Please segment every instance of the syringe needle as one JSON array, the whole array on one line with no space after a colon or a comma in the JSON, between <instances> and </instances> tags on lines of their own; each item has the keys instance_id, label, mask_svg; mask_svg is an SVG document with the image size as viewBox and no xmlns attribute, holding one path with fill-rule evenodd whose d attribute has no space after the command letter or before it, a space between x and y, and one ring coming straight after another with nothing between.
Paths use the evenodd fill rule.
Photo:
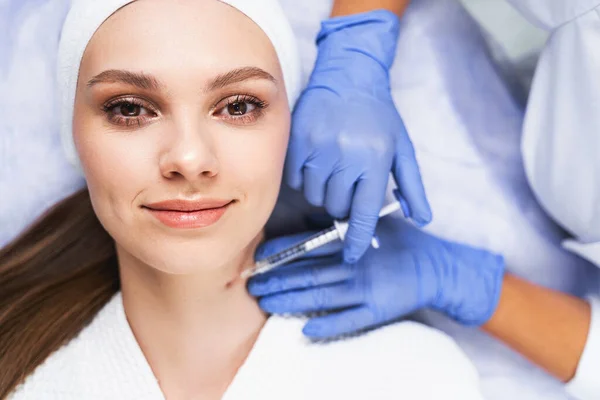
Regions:
<instances>
[{"instance_id":1,"label":"syringe needle","mask_svg":"<svg viewBox=\"0 0 600 400\"><path fill-rule=\"evenodd\" d=\"M348 221L334 221L334 225L286 249L257 262L254 266L241 272L241 277L245 279L258 274L264 273L298 258L313 250L339 239L343 239L348 227ZM401 204L397 201L389 204L382 208L378 217L383 217L401 209ZM373 247L378 248L378 243L374 237L373 242Z\"/></svg>"}]
</instances>

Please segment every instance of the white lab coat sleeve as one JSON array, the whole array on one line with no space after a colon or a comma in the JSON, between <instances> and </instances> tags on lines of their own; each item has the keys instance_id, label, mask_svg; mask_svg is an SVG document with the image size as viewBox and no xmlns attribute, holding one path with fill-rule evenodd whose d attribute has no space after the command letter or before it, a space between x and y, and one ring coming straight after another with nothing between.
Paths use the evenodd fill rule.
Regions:
<instances>
[{"instance_id":1,"label":"white lab coat sleeve","mask_svg":"<svg viewBox=\"0 0 600 400\"><path fill-rule=\"evenodd\" d=\"M600 398L600 297L594 296L587 299L591 303L592 316L587 341L574 378L567 384L566 388L568 393L575 398L581 400L595 400Z\"/></svg>"},{"instance_id":2,"label":"white lab coat sleeve","mask_svg":"<svg viewBox=\"0 0 600 400\"><path fill-rule=\"evenodd\" d=\"M547 0L510 0L537 18L547 28L553 30L541 55L531 89L523 128L522 149L525 170L532 189L540 203L550 215L574 236L573 240L565 241L564 246L600 267L600 54L600 10L599 1ZM567 386L567 390L576 398L582 400L600 399L600 294L597 286L589 300L592 307L592 317L586 345L574 378Z\"/></svg>"},{"instance_id":3,"label":"white lab coat sleeve","mask_svg":"<svg viewBox=\"0 0 600 400\"><path fill-rule=\"evenodd\" d=\"M575 19L600 5L600 0L506 0L510 3L526 17L532 23L546 30L553 30Z\"/></svg>"},{"instance_id":4,"label":"white lab coat sleeve","mask_svg":"<svg viewBox=\"0 0 600 400\"><path fill-rule=\"evenodd\" d=\"M600 295L597 284L599 282L593 282L596 284L595 289L596 294L588 297L588 301L591 307L591 320L586 343L574 377L566 386L567 392L573 397L579 400L595 400L600 398ZM566 240L562 245L568 250L578 255L596 265L600 267L600 242L586 244L578 242L574 240ZM594 290L593 283L591 289Z\"/></svg>"},{"instance_id":5,"label":"white lab coat sleeve","mask_svg":"<svg viewBox=\"0 0 600 400\"><path fill-rule=\"evenodd\" d=\"M548 213L574 236L579 242L586 243L600 242L600 50L600 8L596 8L560 27L552 33L539 61L530 92L523 129L522 144L523 161L528 180L538 200Z\"/></svg>"}]
</instances>

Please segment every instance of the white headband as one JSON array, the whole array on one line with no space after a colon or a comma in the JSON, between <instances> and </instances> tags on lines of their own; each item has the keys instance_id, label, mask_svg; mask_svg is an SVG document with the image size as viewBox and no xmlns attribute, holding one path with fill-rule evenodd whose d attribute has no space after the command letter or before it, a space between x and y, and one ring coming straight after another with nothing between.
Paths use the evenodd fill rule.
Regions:
<instances>
[{"instance_id":1,"label":"white headband","mask_svg":"<svg viewBox=\"0 0 600 400\"><path fill-rule=\"evenodd\" d=\"M80 170L80 163L73 140L72 124L76 89L81 61L85 50L92 37L97 30L111 15L124 6L136 0L75 0L63 26L59 48L58 61L58 82L60 90L61 112L61 138L64 150L69 161ZM282 71L290 108L292 109L301 91L301 69L297 45L293 32L278 0L218 0L239 10L256 23L266 34L272 43L278 57Z\"/></svg>"}]
</instances>

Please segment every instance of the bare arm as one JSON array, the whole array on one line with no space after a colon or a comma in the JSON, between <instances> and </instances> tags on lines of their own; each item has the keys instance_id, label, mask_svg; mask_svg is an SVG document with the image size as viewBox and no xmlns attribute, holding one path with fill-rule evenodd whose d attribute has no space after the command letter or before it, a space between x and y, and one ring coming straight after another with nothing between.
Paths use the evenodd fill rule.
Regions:
<instances>
[{"instance_id":1,"label":"bare arm","mask_svg":"<svg viewBox=\"0 0 600 400\"><path fill-rule=\"evenodd\" d=\"M411 0L369 0L371 1L363 0L335 0L330 17L335 17L360 13L380 9L385 9L395 13L400 17L404 12L410 1Z\"/></svg>"},{"instance_id":2,"label":"bare arm","mask_svg":"<svg viewBox=\"0 0 600 400\"><path fill-rule=\"evenodd\" d=\"M513 275L507 274L504 279L502 292L497 310L488 323L483 326L484 330L505 343L564 382L571 380L574 376L586 342L591 318L590 306L587 302L579 298L532 284Z\"/></svg>"}]
</instances>

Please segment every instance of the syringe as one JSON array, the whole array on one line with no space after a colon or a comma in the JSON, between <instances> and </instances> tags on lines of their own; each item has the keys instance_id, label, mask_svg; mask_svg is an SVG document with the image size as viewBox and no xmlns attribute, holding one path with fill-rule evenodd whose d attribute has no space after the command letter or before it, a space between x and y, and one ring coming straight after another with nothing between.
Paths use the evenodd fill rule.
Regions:
<instances>
[{"instance_id":1,"label":"syringe","mask_svg":"<svg viewBox=\"0 0 600 400\"><path fill-rule=\"evenodd\" d=\"M335 220L332 227L325 229L294 245L280 252L258 261L254 266L247 269L242 272L241 277L245 279L258 274L264 273L300 257L313 250L339 239L343 241L348 227L348 221L339 221ZM390 214L402 208L399 201L395 201L383 207L379 214L380 218ZM372 246L378 249L379 245L377 239L372 238Z\"/></svg>"}]
</instances>

